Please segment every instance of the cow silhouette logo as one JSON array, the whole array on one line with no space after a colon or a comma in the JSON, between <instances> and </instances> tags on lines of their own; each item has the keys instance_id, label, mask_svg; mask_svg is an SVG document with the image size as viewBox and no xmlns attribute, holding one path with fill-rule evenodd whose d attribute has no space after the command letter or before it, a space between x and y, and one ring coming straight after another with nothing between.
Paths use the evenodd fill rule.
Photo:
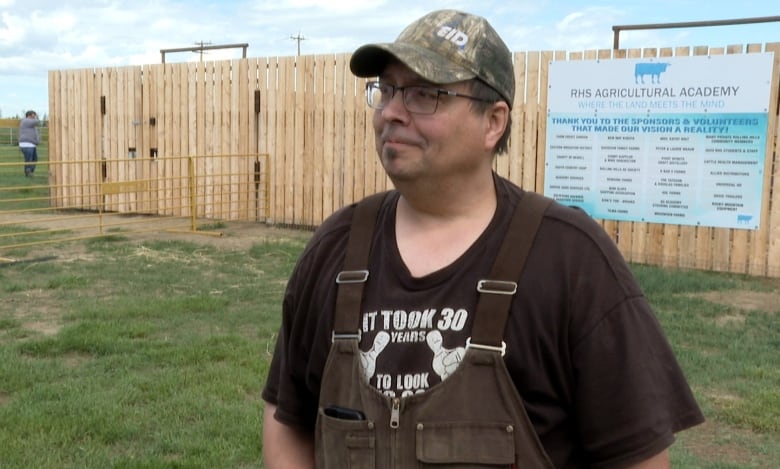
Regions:
<instances>
[{"instance_id":1,"label":"cow silhouette logo","mask_svg":"<svg viewBox=\"0 0 780 469\"><path fill-rule=\"evenodd\" d=\"M642 63L636 63L634 72L635 80L635 84L645 84L644 77L646 75L650 75L651 79L651 83L655 84L660 83L660 75L666 71L671 64L669 63L663 63L646 62Z\"/></svg>"}]
</instances>

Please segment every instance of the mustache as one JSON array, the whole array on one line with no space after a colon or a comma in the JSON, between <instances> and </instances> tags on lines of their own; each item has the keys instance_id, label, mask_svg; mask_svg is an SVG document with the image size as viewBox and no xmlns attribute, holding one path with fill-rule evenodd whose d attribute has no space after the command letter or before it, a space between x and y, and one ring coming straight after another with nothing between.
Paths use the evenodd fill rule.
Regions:
<instances>
[{"instance_id":1,"label":"mustache","mask_svg":"<svg viewBox=\"0 0 780 469\"><path fill-rule=\"evenodd\" d=\"M389 127L385 127L379 135L379 141L382 143L386 143L391 142L396 143L407 144L412 145L419 144L419 139L412 136L404 135L396 129Z\"/></svg>"}]
</instances>

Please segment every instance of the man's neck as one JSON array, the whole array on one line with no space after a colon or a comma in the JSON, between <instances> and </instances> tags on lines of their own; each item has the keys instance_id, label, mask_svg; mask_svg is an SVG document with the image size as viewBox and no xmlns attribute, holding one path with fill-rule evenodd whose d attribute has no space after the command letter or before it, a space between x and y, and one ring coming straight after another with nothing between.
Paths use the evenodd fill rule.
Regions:
<instances>
[{"instance_id":1,"label":"man's neck","mask_svg":"<svg viewBox=\"0 0 780 469\"><path fill-rule=\"evenodd\" d=\"M442 187L435 191L428 187L423 190L406 191L400 188L401 196L399 200L396 215L396 236L398 248L403 261L413 276L418 277L423 276L445 267L459 258L481 235L490 223L496 210L497 202L492 172L484 182L467 186Z\"/></svg>"}]
</instances>

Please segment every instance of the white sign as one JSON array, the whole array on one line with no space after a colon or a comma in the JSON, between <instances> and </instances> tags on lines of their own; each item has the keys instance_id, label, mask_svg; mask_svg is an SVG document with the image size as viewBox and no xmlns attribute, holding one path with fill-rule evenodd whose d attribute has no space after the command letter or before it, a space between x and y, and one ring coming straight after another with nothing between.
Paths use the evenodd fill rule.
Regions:
<instances>
[{"instance_id":1,"label":"white sign","mask_svg":"<svg viewBox=\"0 0 780 469\"><path fill-rule=\"evenodd\" d=\"M773 53L713 56L700 56L598 61L555 61L550 63L547 126L547 143L544 193L565 204L579 206L596 218L606 219L749 229L758 229L760 219Z\"/></svg>"}]
</instances>

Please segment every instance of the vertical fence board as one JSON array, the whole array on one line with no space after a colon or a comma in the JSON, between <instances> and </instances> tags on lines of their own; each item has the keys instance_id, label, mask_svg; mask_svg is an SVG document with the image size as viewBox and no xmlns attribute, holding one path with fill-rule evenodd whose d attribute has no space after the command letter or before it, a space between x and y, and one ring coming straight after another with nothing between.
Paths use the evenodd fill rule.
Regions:
<instances>
[{"instance_id":1,"label":"vertical fence board","mask_svg":"<svg viewBox=\"0 0 780 469\"><path fill-rule=\"evenodd\" d=\"M760 231L761 235L752 249L751 258L758 264L752 272L762 275L768 275L774 277L780 277L780 143L780 87L780 42L767 44L766 50L774 52L774 63L771 87L772 91L769 107L769 129L767 137L768 142L766 156L767 160L773 160L765 165L765 191L763 199L762 225ZM768 263L764 269L764 262Z\"/></svg>"},{"instance_id":2,"label":"vertical fence board","mask_svg":"<svg viewBox=\"0 0 780 469\"><path fill-rule=\"evenodd\" d=\"M295 202L300 207L303 223L307 225L313 225L314 197L313 191L317 175L315 161L317 157L318 151L315 147L322 144L317 140L316 121L316 108L314 104L315 89L319 88L316 83L317 65L312 55L299 57L297 75L298 79L297 102L301 107L296 109L296 113L301 119L301 132L302 138L300 150L296 149L296 155L300 155L300 172L302 185L301 198Z\"/></svg>"}]
</instances>

